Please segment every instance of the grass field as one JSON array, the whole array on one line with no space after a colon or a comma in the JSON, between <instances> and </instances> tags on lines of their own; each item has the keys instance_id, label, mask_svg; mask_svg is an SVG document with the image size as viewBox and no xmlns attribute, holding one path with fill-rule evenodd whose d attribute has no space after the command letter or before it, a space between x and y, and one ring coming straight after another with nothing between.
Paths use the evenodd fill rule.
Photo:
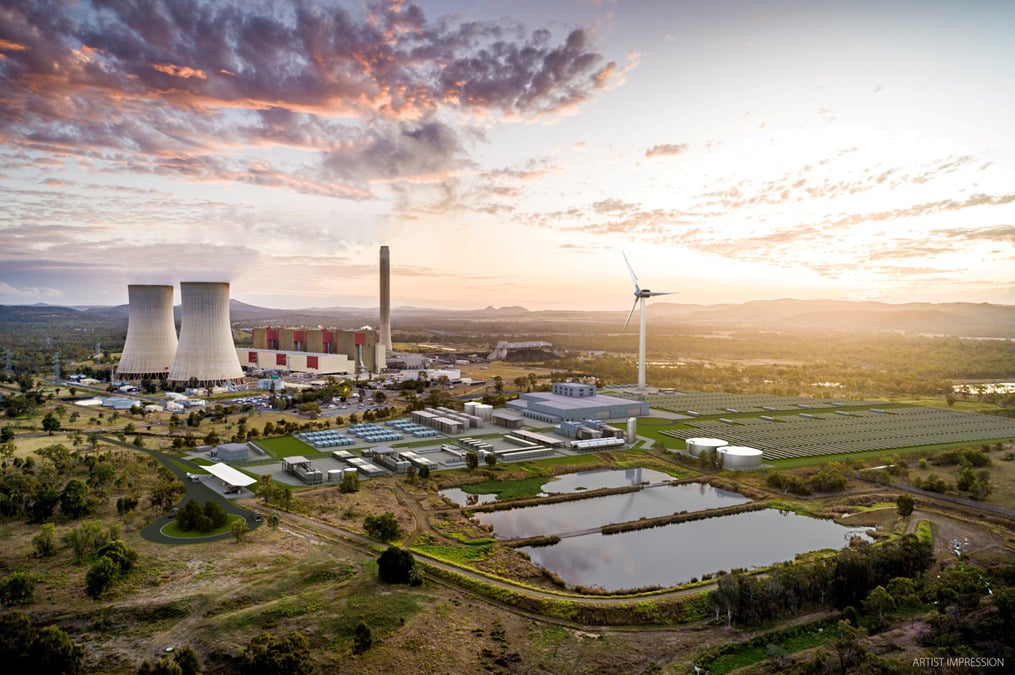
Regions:
<instances>
[{"instance_id":1,"label":"grass field","mask_svg":"<svg viewBox=\"0 0 1015 675\"><path fill-rule=\"evenodd\" d=\"M285 437L262 439L255 441L256 445L261 448L270 456L276 459L280 459L293 456L303 456L309 458L325 457L331 453L322 452L292 436L285 436Z\"/></svg>"},{"instance_id":2,"label":"grass field","mask_svg":"<svg viewBox=\"0 0 1015 675\"><path fill-rule=\"evenodd\" d=\"M194 531L185 532L180 530L177 519L171 520L161 528L161 533L169 537L184 539L197 539L211 537L229 533L233 522L244 520L243 516L235 515L229 515L226 524L216 530L206 533Z\"/></svg>"}]
</instances>

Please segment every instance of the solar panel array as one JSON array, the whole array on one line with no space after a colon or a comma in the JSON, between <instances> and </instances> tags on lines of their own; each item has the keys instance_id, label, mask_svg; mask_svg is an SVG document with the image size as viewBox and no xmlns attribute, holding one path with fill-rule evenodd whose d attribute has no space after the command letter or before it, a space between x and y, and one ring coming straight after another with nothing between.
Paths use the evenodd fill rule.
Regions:
<instances>
[{"instance_id":1,"label":"solar panel array","mask_svg":"<svg viewBox=\"0 0 1015 675\"><path fill-rule=\"evenodd\" d=\"M664 435L684 440L699 436L719 436L733 445L749 446L762 450L764 459L770 460L871 451L954 443L972 443L1015 438L1015 419L929 408L912 407L880 410L856 411L850 416L838 415L832 412L762 418L740 418L729 424L714 420L697 420L686 422L690 428L660 432Z\"/></svg>"},{"instance_id":2,"label":"solar panel array","mask_svg":"<svg viewBox=\"0 0 1015 675\"><path fill-rule=\"evenodd\" d=\"M866 407L879 404L879 401L855 401L835 399L823 399L803 397L785 397L761 394L737 394L718 392L683 392L671 394L650 394L646 399L651 407L674 412L687 412L702 416L726 415L727 414L777 412L796 410L824 410L846 407Z\"/></svg>"}]
</instances>

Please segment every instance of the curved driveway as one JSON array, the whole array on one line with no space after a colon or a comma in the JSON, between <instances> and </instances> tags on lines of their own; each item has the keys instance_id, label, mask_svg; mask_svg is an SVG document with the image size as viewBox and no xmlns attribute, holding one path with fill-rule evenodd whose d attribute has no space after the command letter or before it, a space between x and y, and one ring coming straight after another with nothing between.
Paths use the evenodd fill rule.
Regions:
<instances>
[{"instance_id":1,"label":"curved driveway","mask_svg":"<svg viewBox=\"0 0 1015 675\"><path fill-rule=\"evenodd\" d=\"M202 481L194 482L187 478L187 471L178 466L177 461L196 471L204 471L203 467L183 459L154 450L140 449L131 444L107 437L101 437L102 441L128 449L148 453L180 479L185 487L185 493L177 505L178 507L193 499L200 502L215 501L221 505L226 513L243 517L250 529L255 529L262 524L253 520L253 511L241 508L221 494L205 485ZM163 544L182 545L197 544L227 539L231 537L231 532L207 537L183 538L170 537L162 533L161 529L173 519L166 514L159 516L141 530L141 536L149 541Z\"/></svg>"}]
</instances>

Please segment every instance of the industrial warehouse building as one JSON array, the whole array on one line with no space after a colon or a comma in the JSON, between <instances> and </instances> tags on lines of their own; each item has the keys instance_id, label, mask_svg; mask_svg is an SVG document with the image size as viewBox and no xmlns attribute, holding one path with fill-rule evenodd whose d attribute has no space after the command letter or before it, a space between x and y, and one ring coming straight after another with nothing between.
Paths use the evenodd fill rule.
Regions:
<instances>
[{"instance_id":1,"label":"industrial warehouse building","mask_svg":"<svg viewBox=\"0 0 1015 675\"><path fill-rule=\"evenodd\" d=\"M386 350L375 330L345 330L333 328L298 328L260 327L252 330L253 348L240 348L236 350L240 360L246 367L253 369L316 374L353 374L358 371L376 373L386 368Z\"/></svg>"},{"instance_id":2,"label":"industrial warehouse building","mask_svg":"<svg viewBox=\"0 0 1015 675\"><path fill-rule=\"evenodd\" d=\"M647 416L649 412L648 402L597 394L595 386L588 384L563 382L553 384L551 392L522 393L518 399L506 403L506 408L532 419L555 424L565 421L598 420Z\"/></svg>"}]
</instances>

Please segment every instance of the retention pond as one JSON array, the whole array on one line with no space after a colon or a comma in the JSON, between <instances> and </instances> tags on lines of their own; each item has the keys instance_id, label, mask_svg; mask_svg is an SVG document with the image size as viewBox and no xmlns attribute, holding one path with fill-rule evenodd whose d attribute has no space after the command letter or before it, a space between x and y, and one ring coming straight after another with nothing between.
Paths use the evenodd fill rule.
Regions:
<instances>
[{"instance_id":1,"label":"retention pond","mask_svg":"<svg viewBox=\"0 0 1015 675\"><path fill-rule=\"evenodd\" d=\"M838 549L846 546L851 537L862 533L833 522L770 509L611 535L596 533L567 538L552 546L523 548L535 565L553 572L571 586L598 587L612 591L650 587L671 587L720 570L761 567L792 559L801 553L828 548Z\"/></svg>"}]
</instances>

